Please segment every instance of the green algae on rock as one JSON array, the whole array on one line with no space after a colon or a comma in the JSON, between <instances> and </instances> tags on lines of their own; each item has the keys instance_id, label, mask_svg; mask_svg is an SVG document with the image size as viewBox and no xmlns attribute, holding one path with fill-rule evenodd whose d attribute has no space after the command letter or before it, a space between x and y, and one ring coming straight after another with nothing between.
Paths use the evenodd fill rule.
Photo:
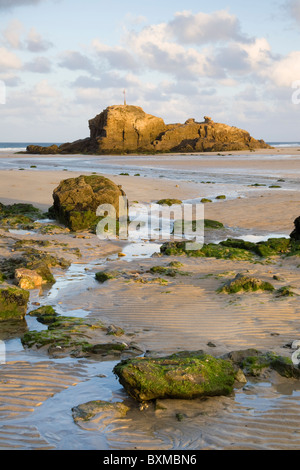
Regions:
<instances>
[{"instance_id":1,"label":"green algae on rock","mask_svg":"<svg viewBox=\"0 0 300 470\"><path fill-rule=\"evenodd\" d=\"M108 357L119 357L127 349L129 354L140 354L141 350L123 342L118 342L115 338L121 336L121 329L114 327L117 334L111 333L111 328L106 328L102 322L93 322L87 319L75 317L58 315L51 306L44 306L30 313L31 316L36 316L38 321L48 326L48 330L36 331L29 331L24 334L21 339L23 346L28 348L45 349L48 354L53 357L64 357L68 356L75 357L88 357L100 356L104 358ZM106 340L108 336L113 337L110 341Z\"/></svg>"},{"instance_id":2,"label":"green algae on rock","mask_svg":"<svg viewBox=\"0 0 300 470\"><path fill-rule=\"evenodd\" d=\"M181 205L182 203L182 201L178 199L171 199L165 198L167 199L162 199L158 201L157 202L158 205L165 205L169 206L176 205Z\"/></svg>"},{"instance_id":3,"label":"green algae on rock","mask_svg":"<svg viewBox=\"0 0 300 470\"><path fill-rule=\"evenodd\" d=\"M29 291L12 286L5 286L1 285L0 292L0 321L13 320L23 320L26 314L28 301L29 301Z\"/></svg>"},{"instance_id":4,"label":"green algae on rock","mask_svg":"<svg viewBox=\"0 0 300 470\"><path fill-rule=\"evenodd\" d=\"M0 270L6 275L8 279L14 279L16 270L20 268L28 269L34 271L41 276L44 284L51 284L55 283L55 279L50 269L50 268L58 266L64 269L70 266L70 262L63 258L60 258L41 250L30 247L24 247L22 255L19 257L13 257L6 259L0 260Z\"/></svg>"},{"instance_id":5,"label":"green algae on rock","mask_svg":"<svg viewBox=\"0 0 300 470\"><path fill-rule=\"evenodd\" d=\"M231 363L227 361L204 354L202 350L194 352L183 352L160 358L148 358L144 357L140 358L129 359L122 361L114 367L114 372L129 395L138 401L148 401L160 398L193 399L196 398L223 395L228 395L232 392L235 379L235 372Z\"/></svg>"},{"instance_id":6,"label":"green algae on rock","mask_svg":"<svg viewBox=\"0 0 300 470\"><path fill-rule=\"evenodd\" d=\"M109 280L116 279L118 275L118 273L114 272L105 272L101 271L103 272L97 272L95 275L96 280L101 283L103 283Z\"/></svg>"},{"instance_id":7,"label":"green algae on rock","mask_svg":"<svg viewBox=\"0 0 300 470\"><path fill-rule=\"evenodd\" d=\"M242 291L251 292L255 292L260 290L265 291L273 292L275 289L273 285L268 282L263 281L259 279L238 273L235 278L227 283L218 290L218 292L223 293L234 294Z\"/></svg>"},{"instance_id":8,"label":"green algae on rock","mask_svg":"<svg viewBox=\"0 0 300 470\"><path fill-rule=\"evenodd\" d=\"M120 402L109 402L101 400L95 400L84 403L72 408L72 414L74 421L78 424L79 422L86 421L93 419L96 415L105 413L106 414L112 415L116 418L121 418L125 417L130 409L124 404Z\"/></svg>"},{"instance_id":9,"label":"green algae on rock","mask_svg":"<svg viewBox=\"0 0 300 470\"><path fill-rule=\"evenodd\" d=\"M190 250L186 249L186 242L167 242L162 245L160 249L161 253L168 256L185 255L193 257L211 257L227 259L246 260L250 261L255 259L255 257L262 258L285 255L287 256L296 255L300 255L300 243L287 238L270 238L269 240L256 243L245 241L241 239L231 239L231 238L216 244L204 244L202 248L198 250Z\"/></svg>"},{"instance_id":10,"label":"green algae on rock","mask_svg":"<svg viewBox=\"0 0 300 470\"><path fill-rule=\"evenodd\" d=\"M96 175L89 176L80 176L76 178L71 178L62 181L53 193L54 204L49 211L52 216L65 225L73 232L88 230L95 230L98 223L104 216L97 215L97 210L99 206L106 204L114 207L117 221L120 216L127 216L127 214L121 214L120 210L120 199L126 195L120 187L107 178Z\"/></svg>"},{"instance_id":11,"label":"green algae on rock","mask_svg":"<svg viewBox=\"0 0 300 470\"><path fill-rule=\"evenodd\" d=\"M254 254L248 251L243 249L223 246L220 244L204 244L202 248L197 250L188 250L186 247L187 243L183 241L184 242L166 242L161 246L160 251L163 255L172 256L181 256L185 255L191 257L205 257L221 259L247 260L251 261L254 257Z\"/></svg>"},{"instance_id":12,"label":"green algae on rock","mask_svg":"<svg viewBox=\"0 0 300 470\"><path fill-rule=\"evenodd\" d=\"M236 369L239 368L243 371L246 376L252 376L257 377L262 376L263 373L274 370L283 377L300 379L300 371L299 367L294 365L292 361L289 357L282 356L270 351L266 352L262 352L255 349L246 349L248 350L233 351L223 356L223 360L229 360L234 365Z\"/></svg>"}]
</instances>

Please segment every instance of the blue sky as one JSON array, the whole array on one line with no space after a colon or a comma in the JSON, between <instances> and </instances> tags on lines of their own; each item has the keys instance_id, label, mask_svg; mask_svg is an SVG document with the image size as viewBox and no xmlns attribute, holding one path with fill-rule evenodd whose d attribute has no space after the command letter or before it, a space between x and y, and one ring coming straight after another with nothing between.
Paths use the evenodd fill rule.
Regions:
<instances>
[{"instance_id":1,"label":"blue sky","mask_svg":"<svg viewBox=\"0 0 300 470\"><path fill-rule=\"evenodd\" d=\"M166 123L183 122L190 117L200 121L208 114L214 120L246 129L255 137L270 141L299 141L299 122L300 104L293 103L293 83L300 80L300 0L263 0L242 1L151 0L151 2L111 0L0 0L0 85L6 90L6 103L0 105L0 141L65 142L89 136L88 120L110 105L122 103L125 87L128 104L140 106L147 112L163 118Z\"/></svg>"}]
</instances>

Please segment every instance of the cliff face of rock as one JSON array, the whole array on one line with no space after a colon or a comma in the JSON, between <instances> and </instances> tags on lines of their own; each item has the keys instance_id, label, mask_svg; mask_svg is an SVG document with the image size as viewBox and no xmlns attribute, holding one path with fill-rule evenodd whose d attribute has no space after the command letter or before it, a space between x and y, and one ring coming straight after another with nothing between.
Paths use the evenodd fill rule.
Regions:
<instances>
[{"instance_id":1,"label":"cliff face of rock","mask_svg":"<svg viewBox=\"0 0 300 470\"><path fill-rule=\"evenodd\" d=\"M49 153L72 154L78 153L97 154L120 154L131 153L200 152L262 149L263 148L272 148L262 140L255 140L247 131L223 124L213 122L210 117L205 117L203 122L197 122L193 119L189 119L183 124L165 124L163 119L145 113L142 108L136 106L122 105L116 105L107 108L93 119L89 120L90 137L70 143L64 144L54 150L49 147ZM47 149L35 146L28 146L27 153L47 153Z\"/></svg>"},{"instance_id":2,"label":"cliff face of rock","mask_svg":"<svg viewBox=\"0 0 300 470\"><path fill-rule=\"evenodd\" d=\"M167 129L163 119L147 114L140 107L132 106L111 106L93 119L89 121L90 137L93 140L97 140L98 144L99 153L110 153L131 152L149 150L153 148L152 142L162 133Z\"/></svg>"}]
</instances>

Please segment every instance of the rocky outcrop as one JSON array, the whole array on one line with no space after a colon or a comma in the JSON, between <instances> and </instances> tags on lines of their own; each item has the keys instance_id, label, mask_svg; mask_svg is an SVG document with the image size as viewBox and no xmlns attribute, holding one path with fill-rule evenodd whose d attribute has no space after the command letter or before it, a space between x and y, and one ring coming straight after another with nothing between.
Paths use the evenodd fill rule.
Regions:
<instances>
[{"instance_id":1,"label":"rocky outcrop","mask_svg":"<svg viewBox=\"0 0 300 470\"><path fill-rule=\"evenodd\" d=\"M145 113L141 107L125 105L115 105L107 108L101 113L89 121L90 137L70 143L66 143L58 147L52 146L48 148L35 146L27 146L27 153L44 154L109 154L187 152L212 152L242 150L251 150L271 147L262 140L256 140L245 130L214 122L210 117L205 116L203 122L198 122L193 119L189 119L183 124L166 124L161 118Z\"/></svg>"},{"instance_id":2,"label":"rocky outcrop","mask_svg":"<svg viewBox=\"0 0 300 470\"><path fill-rule=\"evenodd\" d=\"M116 217L119 218L119 198L125 195L124 191L117 185L107 178L95 175L89 176L81 176L76 178L72 178L62 181L53 193L54 205L49 211L55 218L64 224L71 230L75 232L92 229L96 226L100 219L96 213L99 206L103 204L111 204L116 210Z\"/></svg>"}]
</instances>

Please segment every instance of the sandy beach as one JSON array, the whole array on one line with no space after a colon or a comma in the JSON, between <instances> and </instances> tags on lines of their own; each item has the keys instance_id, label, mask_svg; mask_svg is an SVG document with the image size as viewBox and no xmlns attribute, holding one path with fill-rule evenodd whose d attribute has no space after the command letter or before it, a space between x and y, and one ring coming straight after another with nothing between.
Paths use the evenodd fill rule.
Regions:
<instances>
[{"instance_id":1,"label":"sandy beach","mask_svg":"<svg viewBox=\"0 0 300 470\"><path fill-rule=\"evenodd\" d=\"M49 292L31 291L29 311L35 302L56 307L61 314L83 313L92 319L120 326L129 338L137 344L145 354L162 355L185 350L205 350L217 357L234 350L253 348L290 357L292 351L285 346L300 337L299 297L300 293L299 257L274 257L268 263L226 259L158 256L159 249L149 250L150 241L140 240L136 244L123 241L102 241L91 233L80 238L71 233L51 234L9 232L1 228L1 257L10 257L16 240L47 240L51 242L50 252L63 254L72 264L67 272L54 268L56 283ZM7 348L6 363L0 366L0 448L33 449L148 449L278 449L291 450L300 448L298 424L300 413L298 404L300 389L299 381L275 377L273 383L254 381L236 390L235 397L222 397L190 402L166 400L159 412L151 405L142 411L134 406L112 374L112 363L68 358L56 360L41 352L24 350L16 338L5 339ZM122 187L131 203L149 204L164 198L175 198L185 201L199 201L203 198L210 198L212 202L205 204L205 218L221 222L225 226L221 232L209 230L205 233L205 242L215 242L232 237L263 239L289 237L299 213L300 148L277 148L252 152L233 152L229 154L104 157L94 156L39 157L19 154L0 154L0 200L1 204L30 203L46 212L52 204L52 192L63 179L91 173L103 174ZM106 416L80 426L72 422L71 407L94 399L123 400L132 404L128 417L122 420ZM292 286L295 296L278 299L268 292L243 293L232 296L216 293L219 287L238 273L245 273L272 283L275 287ZM167 279L165 283L156 282L148 273L152 266L167 266L172 260L182 262L182 268L188 275ZM95 273L104 268L122 273L119 277L101 285L95 281ZM186 417L179 423L174 417L179 413ZM35 324L28 319L29 328L36 328ZM74 249L80 250L81 258L76 257ZM217 195L225 195L227 199L217 200ZM62 248L63 243L69 244L67 250Z\"/></svg>"}]
</instances>

